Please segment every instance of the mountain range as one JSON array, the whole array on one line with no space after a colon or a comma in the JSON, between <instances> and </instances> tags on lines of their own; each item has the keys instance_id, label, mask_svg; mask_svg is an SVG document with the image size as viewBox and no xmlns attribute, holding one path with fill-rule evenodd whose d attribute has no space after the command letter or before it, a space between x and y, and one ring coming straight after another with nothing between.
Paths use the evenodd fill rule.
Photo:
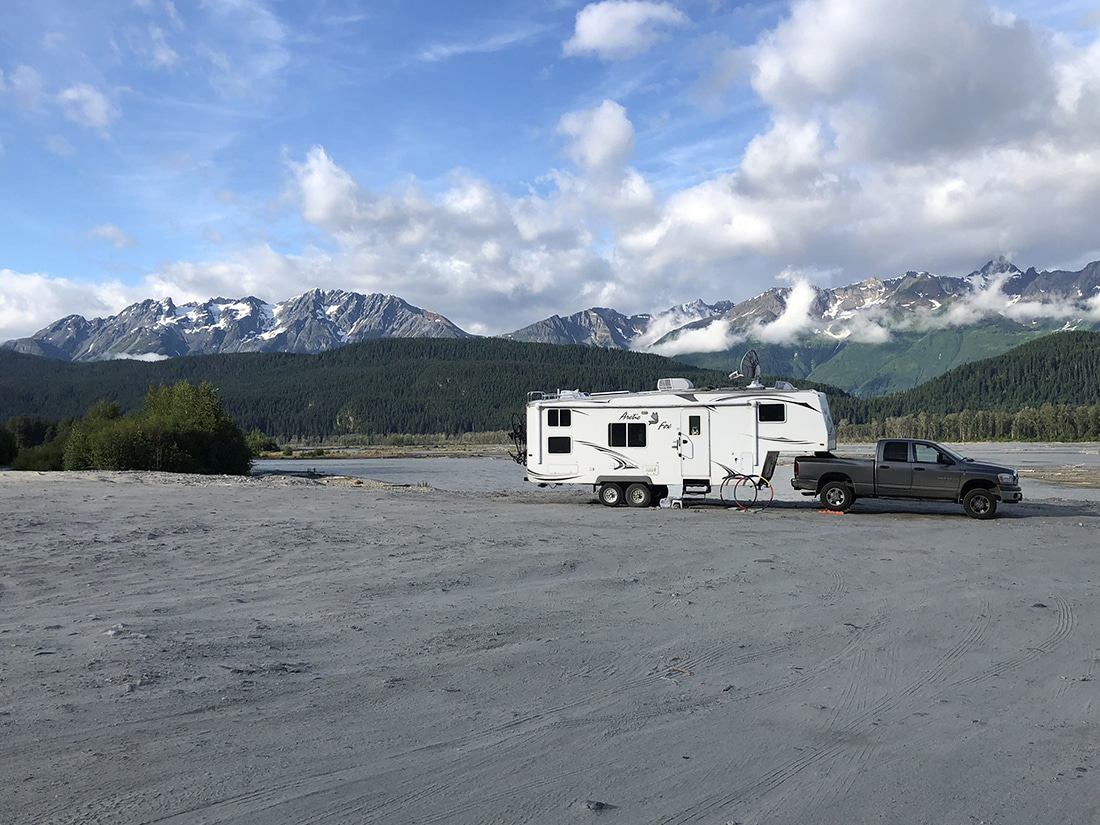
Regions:
<instances>
[{"instance_id":1,"label":"mountain range","mask_svg":"<svg viewBox=\"0 0 1100 825\"><path fill-rule=\"evenodd\" d=\"M880 395L908 388L962 363L998 354L1030 338L1067 328L1100 329L1100 260L1079 271L1020 269L1002 257L961 278L913 271L891 279L871 278L838 288L822 288L804 282L770 289L746 301L690 302L651 314L625 315L611 308L593 307L563 318L556 315L499 337L520 341L655 351L702 367L724 369L736 364L746 347L759 348L766 372L834 384L858 395ZM141 301L106 319L68 315L31 336L0 345L23 353L70 361L97 361L119 359L157 360L185 355L249 352L319 353L352 343L382 338L474 338L440 314L416 307L396 296L315 289L274 305L252 296L175 305L171 299Z\"/></svg>"}]
</instances>

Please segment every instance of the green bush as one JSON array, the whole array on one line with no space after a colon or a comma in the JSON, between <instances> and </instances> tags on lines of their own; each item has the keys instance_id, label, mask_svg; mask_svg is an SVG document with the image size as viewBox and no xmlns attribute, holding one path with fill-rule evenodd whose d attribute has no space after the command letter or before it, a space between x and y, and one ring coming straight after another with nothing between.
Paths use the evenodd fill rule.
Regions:
<instances>
[{"instance_id":1,"label":"green bush","mask_svg":"<svg viewBox=\"0 0 1100 825\"><path fill-rule=\"evenodd\" d=\"M140 412L133 416L120 417L116 406L97 404L90 408L85 418L74 427L65 449L63 462L65 469L143 470L244 475L250 471L252 452L242 431L223 410L214 387L205 382L197 388L184 380L172 386L161 385L151 387Z\"/></svg>"},{"instance_id":2,"label":"green bush","mask_svg":"<svg viewBox=\"0 0 1100 825\"><path fill-rule=\"evenodd\" d=\"M10 464L12 470L29 471L57 471L63 469L63 451L64 445L59 441L55 441L32 447L25 447L19 451Z\"/></svg>"},{"instance_id":3,"label":"green bush","mask_svg":"<svg viewBox=\"0 0 1100 825\"><path fill-rule=\"evenodd\" d=\"M256 428L245 435L245 439L254 458L255 457L267 452L276 452L280 450L279 445L276 440L266 435Z\"/></svg>"}]
</instances>

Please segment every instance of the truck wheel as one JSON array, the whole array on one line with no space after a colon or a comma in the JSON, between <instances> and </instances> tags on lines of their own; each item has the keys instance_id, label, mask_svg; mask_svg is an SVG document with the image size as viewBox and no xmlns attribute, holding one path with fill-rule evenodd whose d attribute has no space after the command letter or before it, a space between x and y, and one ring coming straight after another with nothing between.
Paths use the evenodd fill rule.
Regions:
<instances>
[{"instance_id":1,"label":"truck wheel","mask_svg":"<svg viewBox=\"0 0 1100 825\"><path fill-rule=\"evenodd\" d=\"M854 499L851 489L847 484L837 481L827 483L821 490L820 499L825 508L832 511L843 512L849 509Z\"/></svg>"},{"instance_id":2,"label":"truck wheel","mask_svg":"<svg viewBox=\"0 0 1100 825\"><path fill-rule=\"evenodd\" d=\"M625 492L625 498L628 505L632 507L648 507L652 499L652 492L649 486L643 483L632 483L627 488Z\"/></svg>"},{"instance_id":3,"label":"truck wheel","mask_svg":"<svg viewBox=\"0 0 1100 825\"><path fill-rule=\"evenodd\" d=\"M599 490L599 499L603 505L614 507L621 504L623 499L623 494L622 489L618 484L612 483L604 483Z\"/></svg>"},{"instance_id":4,"label":"truck wheel","mask_svg":"<svg viewBox=\"0 0 1100 825\"><path fill-rule=\"evenodd\" d=\"M997 499L989 490L982 488L975 488L965 494L962 501L965 512L969 516L976 519L988 519L993 517L997 508Z\"/></svg>"}]
</instances>

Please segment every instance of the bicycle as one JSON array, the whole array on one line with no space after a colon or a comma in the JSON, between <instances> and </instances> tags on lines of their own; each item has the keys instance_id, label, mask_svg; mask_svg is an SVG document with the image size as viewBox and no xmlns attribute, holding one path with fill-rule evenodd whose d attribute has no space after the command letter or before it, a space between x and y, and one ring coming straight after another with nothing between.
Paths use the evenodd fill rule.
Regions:
<instances>
[{"instance_id":1,"label":"bicycle","mask_svg":"<svg viewBox=\"0 0 1100 825\"><path fill-rule=\"evenodd\" d=\"M730 504L726 497L726 486L732 484L731 494L733 503L742 511L762 512L774 501L774 489L768 478L761 475L735 473L723 480L719 493L723 503Z\"/></svg>"}]
</instances>

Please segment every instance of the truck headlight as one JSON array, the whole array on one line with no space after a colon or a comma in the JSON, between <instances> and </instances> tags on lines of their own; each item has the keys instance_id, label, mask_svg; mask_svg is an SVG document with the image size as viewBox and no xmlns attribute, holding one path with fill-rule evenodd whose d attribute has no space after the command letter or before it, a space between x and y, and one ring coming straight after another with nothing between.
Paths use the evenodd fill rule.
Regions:
<instances>
[{"instance_id":1,"label":"truck headlight","mask_svg":"<svg viewBox=\"0 0 1100 825\"><path fill-rule=\"evenodd\" d=\"M1008 473L1002 473L998 474L998 483L1006 485L1016 485L1018 478L1016 472L1012 472Z\"/></svg>"}]
</instances>

